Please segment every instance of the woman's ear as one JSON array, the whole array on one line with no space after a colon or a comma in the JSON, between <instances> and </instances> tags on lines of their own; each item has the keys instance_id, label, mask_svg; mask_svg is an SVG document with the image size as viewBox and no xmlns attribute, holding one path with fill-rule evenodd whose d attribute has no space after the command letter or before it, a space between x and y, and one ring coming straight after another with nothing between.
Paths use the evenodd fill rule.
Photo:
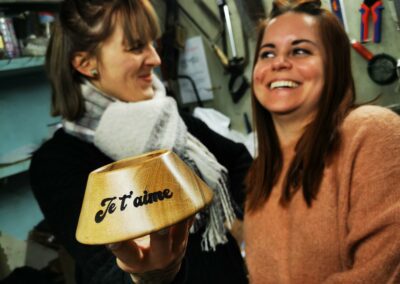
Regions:
<instances>
[{"instance_id":1,"label":"woman's ear","mask_svg":"<svg viewBox=\"0 0 400 284\"><path fill-rule=\"evenodd\" d=\"M75 70L79 72L83 75L90 78L96 78L98 74L97 69L97 61L95 57L88 54L90 53L87 52L76 52L72 60L72 64Z\"/></svg>"}]
</instances>

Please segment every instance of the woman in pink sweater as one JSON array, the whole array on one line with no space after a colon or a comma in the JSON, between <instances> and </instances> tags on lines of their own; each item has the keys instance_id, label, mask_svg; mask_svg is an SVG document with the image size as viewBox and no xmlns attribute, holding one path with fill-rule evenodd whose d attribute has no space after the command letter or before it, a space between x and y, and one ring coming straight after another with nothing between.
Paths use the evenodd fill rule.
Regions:
<instances>
[{"instance_id":1,"label":"woman in pink sweater","mask_svg":"<svg viewBox=\"0 0 400 284\"><path fill-rule=\"evenodd\" d=\"M400 283L400 116L385 108L376 106L356 106L354 82L351 71L350 46L346 33L334 15L320 7L320 1L290 1L276 0L269 18L264 22L259 34L253 73L253 111L258 140L258 155L250 170L247 181L248 187L244 225L247 261L251 284L282 283Z\"/></svg>"}]
</instances>

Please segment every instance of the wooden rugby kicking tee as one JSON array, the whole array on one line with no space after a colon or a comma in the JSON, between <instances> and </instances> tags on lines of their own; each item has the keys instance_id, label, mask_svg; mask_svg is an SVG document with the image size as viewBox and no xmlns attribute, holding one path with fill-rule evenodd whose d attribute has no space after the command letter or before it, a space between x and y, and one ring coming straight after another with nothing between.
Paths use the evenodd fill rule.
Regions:
<instances>
[{"instance_id":1,"label":"wooden rugby kicking tee","mask_svg":"<svg viewBox=\"0 0 400 284\"><path fill-rule=\"evenodd\" d=\"M80 215L76 233L76 239L83 244L106 244L141 237L175 224L193 215L211 203L213 194L206 184L174 153L168 150L158 150L138 156L120 160L97 169L90 173L87 184Z\"/></svg>"}]
</instances>

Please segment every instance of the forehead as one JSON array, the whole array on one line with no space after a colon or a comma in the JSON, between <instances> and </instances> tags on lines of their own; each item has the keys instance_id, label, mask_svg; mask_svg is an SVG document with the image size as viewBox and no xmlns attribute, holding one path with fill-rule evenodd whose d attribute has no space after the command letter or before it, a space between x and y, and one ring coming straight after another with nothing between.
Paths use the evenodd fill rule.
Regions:
<instances>
[{"instance_id":1,"label":"forehead","mask_svg":"<svg viewBox=\"0 0 400 284\"><path fill-rule=\"evenodd\" d=\"M263 43L268 42L280 42L286 40L304 39L308 39L313 41L318 42L320 37L319 35L318 24L316 18L310 15L300 13L288 12L273 19L268 23L265 29L263 37Z\"/></svg>"},{"instance_id":2,"label":"forehead","mask_svg":"<svg viewBox=\"0 0 400 284\"><path fill-rule=\"evenodd\" d=\"M131 44L138 41L147 43L156 39L159 35L159 29L158 22L156 16L152 12L149 7L141 6L134 10L126 10L128 9L117 11L113 16L113 34L116 34L129 44Z\"/></svg>"},{"instance_id":3,"label":"forehead","mask_svg":"<svg viewBox=\"0 0 400 284\"><path fill-rule=\"evenodd\" d=\"M103 47L108 45L117 44L122 44L125 38L123 28L123 23L121 17L115 15L113 16L111 26L112 24L111 32L107 38L102 42L100 46Z\"/></svg>"}]
</instances>

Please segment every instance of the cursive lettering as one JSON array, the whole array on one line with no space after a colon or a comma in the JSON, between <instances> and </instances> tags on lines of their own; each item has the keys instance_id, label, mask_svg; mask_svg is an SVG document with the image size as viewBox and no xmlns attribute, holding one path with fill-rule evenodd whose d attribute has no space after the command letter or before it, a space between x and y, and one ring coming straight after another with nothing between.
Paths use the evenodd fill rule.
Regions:
<instances>
[{"instance_id":1,"label":"cursive lettering","mask_svg":"<svg viewBox=\"0 0 400 284\"><path fill-rule=\"evenodd\" d=\"M119 200L121 200L121 205L120 210L123 211L126 209L127 205L125 203L125 199L130 198L131 198L131 197L133 193L134 192L130 191L129 195L124 195L121 197L119 197Z\"/></svg>"},{"instance_id":2,"label":"cursive lettering","mask_svg":"<svg viewBox=\"0 0 400 284\"><path fill-rule=\"evenodd\" d=\"M106 206L106 208L103 212L103 210L98 211L95 216L95 219L96 223L100 223L105 217L108 211L111 215L115 210L115 203L112 202L116 199L116 197L112 197L110 198L106 198L101 201L101 206Z\"/></svg>"},{"instance_id":3,"label":"cursive lettering","mask_svg":"<svg viewBox=\"0 0 400 284\"><path fill-rule=\"evenodd\" d=\"M113 214L118 207L120 212L124 211L130 204L128 200L132 199L133 191L130 191L129 194L125 194L117 198L117 196L104 198L100 203L101 207L106 207L103 209L98 211L95 215L95 222L98 223L102 222L107 215L108 214ZM155 202L162 201L165 199L169 199L173 197L173 192L168 189L165 189L161 191L149 192L146 190L143 191L143 195L134 197L131 204L136 208L142 206L146 206ZM117 203L119 200L119 208Z\"/></svg>"}]
</instances>

